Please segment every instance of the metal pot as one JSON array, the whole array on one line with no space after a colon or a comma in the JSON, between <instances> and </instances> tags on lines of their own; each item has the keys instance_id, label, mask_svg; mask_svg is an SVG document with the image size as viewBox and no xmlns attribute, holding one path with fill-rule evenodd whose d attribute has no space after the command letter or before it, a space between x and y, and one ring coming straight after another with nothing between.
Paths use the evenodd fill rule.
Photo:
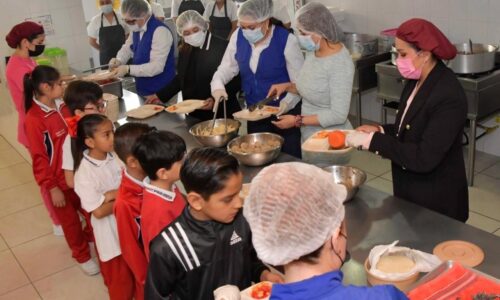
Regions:
<instances>
[{"instance_id":1,"label":"metal pot","mask_svg":"<svg viewBox=\"0 0 500 300\"><path fill-rule=\"evenodd\" d=\"M362 57L373 55L378 53L378 37L373 35L353 33L346 33L345 36L344 44L350 52L352 57L355 59Z\"/></svg>"},{"instance_id":2,"label":"metal pot","mask_svg":"<svg viewBox=\"0 0 500 300\"><path fill-rule=\"evenodd\" d=\"M486 72L492 70L495 64L495 56L498 48L497 46L482 44L472 44L472 51L469 43L464 43L460 44L455 44L458 54L453 60L449 61L448 65L456 74L469 74Z\"/></svg>"}]
</instances>

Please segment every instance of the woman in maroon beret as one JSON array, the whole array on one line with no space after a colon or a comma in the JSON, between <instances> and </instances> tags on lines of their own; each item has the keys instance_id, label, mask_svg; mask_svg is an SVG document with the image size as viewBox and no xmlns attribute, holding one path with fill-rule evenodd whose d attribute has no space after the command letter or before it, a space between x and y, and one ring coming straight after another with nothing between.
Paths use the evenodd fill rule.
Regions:
<instances>
[{"instance_id":1,"label":"woman in maroon beret","mask_svg":"<svg viewBox=\"0 0 500 300\"><path fill-rule=\"evenodd\" d=\"M7 45L15 50L7 64L6 71L7 83L14 103L19 116L18 129L18 141L27 148L29 147L24 128L25 108L24 110L23 78L26 73L30 73L36 67L36 63L31 57L40 55L44 50L44 44L45 36L43 26L34 22L26 21L14 26L6 36Z\"/></svg>"},{"instance_id":2,"label":"woman in maroon beret","mask_svg":"<svg viewBox=\"0 0 500 300\"><path fill-rule=\"evenodd\" d=\"M29 149L29 145L24 126L25 120L24 95L23 78L25 74L31 73L36 66L36 62L32 58L43 53L45 45L44 44L45 39L44 28L40 24L33 22L27 21L15 25L10 31L5 38L8 45L15 50L8 62L6 68L6 74L7 84L15 107L18 113L18 142ZM63 235L62 229L54 211L49 193L46 189L41 189L41 194L50 216L53 222L54 235Z\"/></svg>"},{"instance_id":3,"label":"woman in maroon beret","mask_svg":"<svg viewBox=\"0 0 500 300\"><path fill-rule=\"evenodd\" d=\"M357 128L356 132L347 136L346 143L351 146L362 147L392 161L392 171L394 195L463 222L468 219L468 193L464 160L462 150L462 133L466 121L467 105L465 93L456 76L442 61L453 59L456 54L456 49L438 28L430 22L420 19L412 19L403 23L397 30L395 44L398 54L397 67L402 76L408 80L402 93L394 124L388 124L380 126L366 125Z\"/></svg>"}]
</instances>

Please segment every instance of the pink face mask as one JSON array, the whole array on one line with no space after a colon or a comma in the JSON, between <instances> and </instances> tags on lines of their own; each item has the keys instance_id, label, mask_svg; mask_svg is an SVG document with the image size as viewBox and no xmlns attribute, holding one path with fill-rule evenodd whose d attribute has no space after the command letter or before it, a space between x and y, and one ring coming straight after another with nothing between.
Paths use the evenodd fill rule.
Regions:
<instances>
[{"instance_id":1,"label":"pink face mask","mask_svg":"<svg viewBox=\"0 0 500 300\"><path fill-rule=\"evenodd\" d=\"M407 58L397 57L396 62L397 68L401 74L404 78L417 80L420 79L422 73L422 69L418 69L414 66L411 58Z\"/></svg>"}]
</instances>

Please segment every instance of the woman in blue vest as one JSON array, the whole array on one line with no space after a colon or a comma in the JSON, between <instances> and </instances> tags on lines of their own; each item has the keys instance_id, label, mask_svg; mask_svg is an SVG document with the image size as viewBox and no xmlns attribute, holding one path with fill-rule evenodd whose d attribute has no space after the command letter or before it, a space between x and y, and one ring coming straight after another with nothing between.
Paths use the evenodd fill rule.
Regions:
<instances>
[{"instance_id":1,"label":"woman in blue vest","mask_svg":"<svg viewBox=\"0 0 500 300\"><path fill-rule=\"evenodd\" d=\"M242 81L242 88L245 94L247 106L254 104L266 98L269 88L274 84L284 82L283 80L294 82L297 77L304 60L295 36L291 34L283 27L274 25L271 18L273 11L272 0L247 0L240 8L238 12L239 28L232 35L221 63L211 82L212 95L216 101L229 98L224 87L233 77L240 73ZM282 150L286 153L301 158L300 128L281 129L272 124L272 117L263 120L252 122L248 120L248 133L263 132L271 132L281 135L285 140ZM291 93L282 95L278 101L272 101L270 105L279 106L281 114L287 112L292 115L300 115L300 96Z\"/></svg>"},{"instance_id":2,"label":"woman in blue vest","mask_svg":"<svg viewBox=\"0 0 500 300\"><path fill-rule=\"evenodd\" d=\"M149 96L154 94L163 87L170 83L175 76L175 66L173 40L173 35L165 24L152 17L151 8L148 2L144 0L123 0L121 9L123 18L129 27L132 33L127 39L115 58L112 58L109 63L111 69L116 71L118 77L122 77L128 74L135 77L137 91L140 96ZM132 57L132 64L128 65L126 64Z\"/></svg>"}]
</instances>

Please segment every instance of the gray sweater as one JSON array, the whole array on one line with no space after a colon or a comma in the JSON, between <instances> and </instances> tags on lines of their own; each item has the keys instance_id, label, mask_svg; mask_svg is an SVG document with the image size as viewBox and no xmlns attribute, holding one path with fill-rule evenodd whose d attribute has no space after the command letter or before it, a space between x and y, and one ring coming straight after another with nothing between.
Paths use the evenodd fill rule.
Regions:
<instances>
[{"instance_id":1,"label":"gray sweater","mask_svg":"<svg viewBox=\"0 0 500 300\"><path fill-rule=\"evenodd\" d=\"M302 143L314 133L320 130L327 129L353 129L347 118L349 112L351 99L354 70L354 65L351 57L347 49L344 46L338 53L325 57L317 57L312 53L308 53L296 83L297 90L302 97L302 115L317 115L319 120L320 126L305 126L301 127Z\"/></svg>"}]
</instances>

